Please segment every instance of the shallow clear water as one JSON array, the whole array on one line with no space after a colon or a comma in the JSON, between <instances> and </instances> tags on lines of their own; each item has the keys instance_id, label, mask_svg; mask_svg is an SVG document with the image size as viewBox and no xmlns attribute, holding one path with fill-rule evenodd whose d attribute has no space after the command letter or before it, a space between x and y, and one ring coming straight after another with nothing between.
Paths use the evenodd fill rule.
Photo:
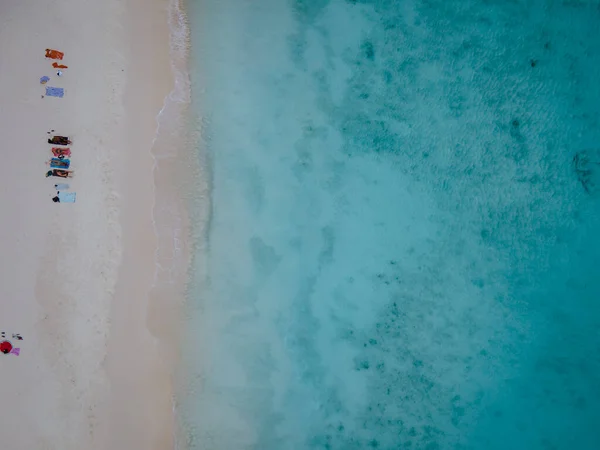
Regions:
<instances>
[{"instance_id":1,"label":"shallow clear water","mask_svg":"<svg viewBox=\"0 0 600 450\"><path fill-rule=\"evenodd\" d=\"M600 148L600 7L597 1L521 1L261 0L195 0L190 2L193 102L203 140L198 152L212 190L207 223L198 212L199 244L190 291L186 362L189 378L181 399L186 445L194 449L589 449L600 449L600 239L600 158L594 150Z\"/></svg>"}]
</instances>

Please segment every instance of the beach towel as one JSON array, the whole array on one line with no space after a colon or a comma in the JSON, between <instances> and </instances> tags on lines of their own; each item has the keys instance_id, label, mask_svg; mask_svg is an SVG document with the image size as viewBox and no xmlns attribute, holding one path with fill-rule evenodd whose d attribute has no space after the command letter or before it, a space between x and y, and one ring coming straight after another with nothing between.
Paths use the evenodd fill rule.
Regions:
<instances>
[{"instance_id":1,"label":"beach towel","mask_svg":"<svg viewBox=\"0 0 600 450\"><path fill-rule=\"evenodd\" d=\"M46 52L45 57L49 58L54 59L62 60L64 56L64 53L53 49L46 49Z\"/></svg>"},{"instance_id":2,"label":"beach towel","mask_svg":"<svg viewBox=\"0 0 600 450\"><path fill-rule=\"evenodd\" d=\"M70 178L74 175L73 174L74 171L63 170L57 169L52 169L46 173L46 177L51 177L51 176L63 178Z\"/></svg>"},{"instance_id":3,"label":"beach towel","mask_svg":"<svg viewBox=\"0 0 600 450\"><path fill-rule=\"evenodd\" d=\"M66 148L52 147L52 154L57 157L66 157L71 156L71 152L70 148Z\"/></svg>"},{"instance_id":4,"label":"beach towel","mask_svg":"<svg viewBox=\"0 0 600 450\"><path fill-rule=\"evenodd\" d=\"M64 69L68 68L68 66L54 62L52 65L54 68Z\"/></svg>"},{"instance_id":5,"label":"beach towel","mask_svg":"<svg viewBox=\"0 0 600 450\"><path fill-rule=\"evenodd\" d=\"M64 169L68 169L70 166L70 159L52 158L50 161L50 167L53 168Z\"/></svg>"},{"instance_id":6,"label":"beach towel","mask_svg":"<svg viewBox=\"0 0 600 450\"><path fill-rule=\"evenodd\" d=\"M55 188L57 191L60 190L68 190L69 188L69 184L64 184L60 183L62 184L55 184Z\"/></svg>"},{"instance_id":7,"label":"beach towel","mask_svg":"<svg viewBox=\"0 0 600 450\"><path fill-rule=\"evenodd\" d=\"M64 95L64 89L62 88L53 87L47 86L46 89L46 95L49 96L60 97L61 99Z\"/></svg>"},{"instance_id":8,"label":"beach towel","mask_svg":"<svg viewBox=\"0 0 600 450\"><path fill-rule=\"evenodd\" d=\"M20 348L13 348L10 353L11 354L15 354L13 355L19 356L20 352Z\"/></svg>"},{"instance_id":9,"label":"beach towel","mask_svg":"<svg viewBox=\"0 0 600 450\"><path fill-rule=\"evenodd\" d=\"M51 79L47 76L43 76L40 78L40 82L41 84L45 84Z\"/></svg>"},{"instance_id":10,"label":"beach towel","mask_svg":"<svg viewBox=\"0 0 600 450\"><path fill-rule=\"evenodd\" d=\"M74 192L66 192L68 193L62 192L58 192L58 196L60 201L60 203L75 203L76 199L76 193Z\"/></svg>"}]
</instances>

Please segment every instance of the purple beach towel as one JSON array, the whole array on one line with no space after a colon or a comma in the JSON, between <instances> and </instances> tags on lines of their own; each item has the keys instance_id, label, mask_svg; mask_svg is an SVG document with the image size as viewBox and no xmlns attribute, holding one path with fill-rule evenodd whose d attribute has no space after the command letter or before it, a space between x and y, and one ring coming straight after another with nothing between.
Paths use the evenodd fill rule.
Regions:
<instances>
[{"instance_id":1,"label":"purple beach towel","mask_svg":"<svg viewBox=\"0 0 600 450\"><path fill-rule=\"evenodd\" d=\"M64 95L64 89L62 88L53 87L47 86L46 89L46 96L51 96L58 97L62 98Z\"/></svg>"}]
</instances>

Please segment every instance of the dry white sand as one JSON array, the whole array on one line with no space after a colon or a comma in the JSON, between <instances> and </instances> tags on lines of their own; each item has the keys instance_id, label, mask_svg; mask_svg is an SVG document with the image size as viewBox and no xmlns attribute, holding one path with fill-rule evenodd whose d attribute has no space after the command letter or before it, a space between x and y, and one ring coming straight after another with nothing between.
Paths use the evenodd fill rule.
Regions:
<instances>
[{"instance_id":1,"label":"dry white sand","mask_svg":"<svg viewBox=\"0 0 600 450\"><path fill-rule=\"evenodd\" d=\"M22 334L21 355L0 355L0 448L13 450L70 449L172 449L172 428L170 370L159 356L157 339L147 330L148 295L153 278L156 238L152 224L153 184L151 148L156 127L155 118L171 85L165 0L88 0L14 1L0 1L0 150L3 174L0 195L1 262L0 275L0 331ZM50 154L47 131L72 137L74 179L44 178ZM77 194L76 204L55 204L53 184L67 182ZM47 47L65 52L63 63L69 66L60 79L43 53ZM41 97L45 90L38 81L43 74L52 77L48 85L66 88L65 98Z\"/></svg>"}]
</instances>

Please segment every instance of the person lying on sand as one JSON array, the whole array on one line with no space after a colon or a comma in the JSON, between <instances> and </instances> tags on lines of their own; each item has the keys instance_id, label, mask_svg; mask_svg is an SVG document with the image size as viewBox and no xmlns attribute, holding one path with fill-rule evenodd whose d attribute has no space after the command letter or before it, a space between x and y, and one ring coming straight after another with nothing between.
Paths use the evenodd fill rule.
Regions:
<instances>
[{"instance_id":1,"label":"person lying on sand","mask_svg":"<svg viewBox=\"0 0 600 450\"><path fill-rule=\"evenodd\" d=\"M50 166L50 168L67 169L69 169L70 165L70 161L69 159L61 158L52 158L48 163Z\"/></svg>"},{"instance_id":2,"label":"person lying on sand","mask_svg":"<svg viewBox=\"0 0 600 450\"><path fill-rule=\"evenodd\" d=\"M59 158L62 158L71 156L71 152L70 148L66 148L54 147L51 150L53 155Z\"/></svg>"},{"instance_id":3,"label":"person lying on sand","mask_svg":"<svg viewBox=\"0 0 600 450\"><path fill-rule=\"evenodd\" d=\"M73 143L67 138L69 137L59 136L55 136L50 139L48 139L48 143L52 144L61 145L69 145Z\"/></svg>"},{"instance_id":4,"label":"person lying on sand","mask_svg":"<svg viewBox=\"0 0 600 450\"><path fill-rule=\"evenodd\" d=\"M51 170L46 173L46 177L51 177L51 176L63 178L71 178L73 172L71 171L56 169L52 169L54 170Z\"/></svg>"}]
</instances>

